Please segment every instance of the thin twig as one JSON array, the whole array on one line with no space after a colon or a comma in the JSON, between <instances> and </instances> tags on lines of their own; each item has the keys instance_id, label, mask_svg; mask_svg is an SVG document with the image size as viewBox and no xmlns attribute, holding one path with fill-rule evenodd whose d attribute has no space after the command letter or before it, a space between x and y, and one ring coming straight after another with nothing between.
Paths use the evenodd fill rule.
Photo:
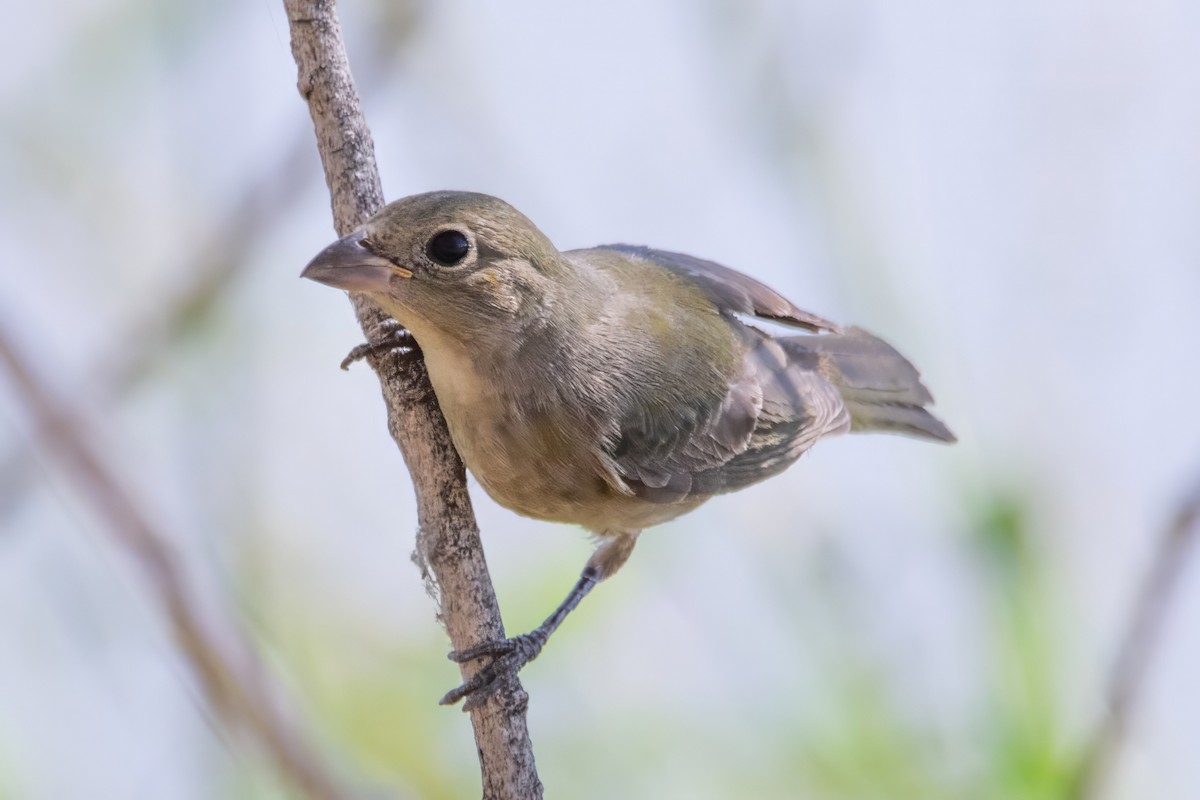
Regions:
<instances>
[{"instance_id":1,"label":"thin twig","mask_svg":"<svg viewBox=\"0 0 1200 800\"><path fill-rule=\"evenodd\" d=\"M0 329L0 362L10 375L14 388L40 433L42 446L56 457L63 470L100 515L113 539L134 559L168 616L172 630L187 660L195 672L208 703L219 718L232 729L247 729L264 749L283 778L306 797L334 800L352 797L326 769L323 759L300 737L280 710L275 688L266 686L265 673L252 648L231 620L227 630L218 631L207 621L190 587L186 575L160 531L156 529L134 499L133 495L107 467L78 419L67 415L48 389L40 383L9 337Z\"/></svg>"},{"instance_id":2,"label":"thin twig","mask_svg":"<svg viewBox=\"0 0 1200 800\"><path fill-rule=\"evenodd\" d=\"M391 353L367 357L379 377L388 415L388 428L401 450L411 474L418 505L419 530L415 557L440 608L438 612L456 651L505 636L465 482L465 470L453 446L421 360ZM335 230L342 236L357 228L384 204L371 138L350 71L333 0L284 0L290 27L300 93L308 103L331 196ZM470 712L481 767L484 798L524 800L543 796L524 717L529 697L516 681ZM362 295L350 296L368 343L379 340L389 319ZM465 681L481 667L473 663L459 666Z\"/></svg>"},{"instance_id":3,"label":"thin twig","mask_svg":"<svg viewBox=\"0 0 1200 800\"><path fill-rule=\"evenodd\" d=\"M1101 796L1118 756L1126 728L1142 694L1150 664L1160 642L1162 630L1195 541L1200 532L1200 484L1197 484L1179 508L1174 518L1162 537L1151 565L1140 587L1128 628L1120 641L1107 691L1108 707L1085 746L1077 775L1069 797L1073 800L1093 800Z\"/></svg>"}]
</instances>

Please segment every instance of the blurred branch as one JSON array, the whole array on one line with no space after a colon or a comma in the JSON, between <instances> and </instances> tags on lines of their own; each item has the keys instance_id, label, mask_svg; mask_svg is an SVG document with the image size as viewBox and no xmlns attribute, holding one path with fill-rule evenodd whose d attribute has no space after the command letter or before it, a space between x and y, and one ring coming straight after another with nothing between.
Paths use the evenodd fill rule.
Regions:
<instances>
[{"instance_id":1,"label":"blurred branch","mask_svg":"<svg viewBox=\"0 0 1200 800\"><path fill-rule=\"evenodd\" d=\"M208 703L221 721L231 728L248 730L265 750L284 779L307 797L334 800L350 796L326 770L322 758L304 742L278 708L277 691L267 684L265 672L248 643L233 624L221 635L207 622L164 535L154 527L128 490L107 468L79 420L68 415L35 376L6 333L0 329L0 362L9 374L17 394L36 423L41 445L55 456L66 473L104 521L113 540L133 558L166 612L177 643L195 672Z\"/></svg>"},{"instance_id":2,"label":"blurred branch","mask_svg":"<svg viewBox=\"0 0 1200 800\"><path fill-rule=\"evenodd\" d=\"M1141 697L1151 659L1159 644L1163 626L1195 540L1200 531L1200 482L1183 502L1162 538L1139 591L1128 628L1120 641L1108 688L1108 709L1085 746L1075 783L1069 796L1074 800L1093 800L1100 797L1116 761L1129 720Z\"/></svg>"},{"instance_id":3,"label":"blurred branch","mask_svg":"<svg viewBox=\"0 0 1200 800\"><path fill-rule=\"evenodd\" d=\"M316 171L308 168L311 156L309 135L299 134L251 180L239 196L223 206L226 210L200 248L184 248L193 258L177 265L170 278L184 281L182 286L172 291L150 292L149 308L138 316L108 355L99 357L96 371L72 394L86 398L89 409L105 405L136 386L212 312L248 263L250 251L303 196ZM413 2L389 2L380 7L376 28L388 37L386 47L381 41L370 53L364 72L368 87L393 74L394 61L417 25L419 8ZM0 459L0 521L15 511L37 474L31 469L34 453L30 443L19 443Z\"/></svg>"},{"instance_id":4,"label":"blurred branch","mask_svg":"<svg viewBox=\"0 0 1200 800\"><path fill-rule=\"evenodd\" d=\"M171 277L183 277L187 283L164 299L156 293L148 311L136 320L108 358L102 358L96 371L77 394L87 398L88 406L104 405L135 386L203 319L209 314L247 262L251 248L299 196L313 172L303 168L309 143L299 136L276 162L272 163L231 206L204 248L195 248L193 261L180 264ZM33 481L31 445L25 444L6 453L0 464L0 519L13 511Z\"/></svg>"},{"instance_id":5,"label":"blurred branch","mask_svg":"<svg viewBox=\"0 0 1200 800\"><path fill-rule=\"evenodd\" d=\"M388 426L410 469L418 506L419 528L415 558L440 607L439 614L456 651L503 638L504 630L466 487L464 467L451 441L431 387L424 361L392 352L367 358L379 377L388 415ZM331 196L334 225L340 236L353 231L384 205L372 141L350 71L333 0L284 0L298 72L298 89L308 104ZM540 798L542 794L526 724L527 695L517 681L470 711L481 766L484 798ZM390 319L364 296L352 294L350 298L368 343L380 340ZM459 667L467 681L481 666L476 661Z\"/></svg>"}]
</instances>

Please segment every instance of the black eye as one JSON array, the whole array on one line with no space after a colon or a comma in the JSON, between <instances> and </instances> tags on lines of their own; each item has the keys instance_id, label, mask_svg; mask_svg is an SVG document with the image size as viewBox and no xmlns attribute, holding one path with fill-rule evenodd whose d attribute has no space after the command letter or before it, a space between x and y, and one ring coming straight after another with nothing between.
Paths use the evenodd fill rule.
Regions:
<instances>
[{"instance_id":1,"label":"black eye","mask_svg":"<svg viewBox=\"0 0 1200 800\"><path fill-rule=\"evenodd\" d=\"M441 232L432 237L427 246L427 254L436 262L445 266L452 266L462 261L470 250L470 244L467 236L458 230L450 229Z\"/></svg>"}]
</instances>

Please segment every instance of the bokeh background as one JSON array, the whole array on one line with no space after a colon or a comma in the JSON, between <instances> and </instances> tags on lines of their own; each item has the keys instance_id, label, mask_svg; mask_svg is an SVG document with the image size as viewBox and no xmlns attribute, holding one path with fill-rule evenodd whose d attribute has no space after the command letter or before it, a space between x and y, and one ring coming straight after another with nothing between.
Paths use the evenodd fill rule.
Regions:
<instances>
[{"instance_id":1,"label":"bokeh background","mask_svg":"<svg viewBox=\"0 0 1200 800\"><path fill-rule=\"evenodd\" d=\"M595 592L524 675L534 747L548 796L566 798L1065 798L1082 748L1104 712L1104 687L1138 588L1181 497L1200 471L1200 6L1180 1L841 2L485 3L381 0L343 5L343 23L389 198L440 188L474 189L508 198L564 249L614 241L649 244L718 260L759 277L810 310L881 333L918 364L961 443L949 449L882 435L824 442L786 474L646 534L624 572ZM369 368L336 369L360 335L345 297L296 276L334 231L280 3L59 0L15 8L0 59L0 326L177 552L207 616L245 628L292 705L295 724L350 783L392 797L453 798L479 793L468 721L435 700L459 678L411 557L414 501ZM208 706L135 559L117 545L6 375L0 376L0 798L278 798L293 793L251 737L230 733ZM1200 573L1185 568L1103 797L1135 800L1200 798ZM581 531L517 518L473 489L490 563L510 631L534 627L571 585L591 546Z\"/></svg>"}]
</instances>

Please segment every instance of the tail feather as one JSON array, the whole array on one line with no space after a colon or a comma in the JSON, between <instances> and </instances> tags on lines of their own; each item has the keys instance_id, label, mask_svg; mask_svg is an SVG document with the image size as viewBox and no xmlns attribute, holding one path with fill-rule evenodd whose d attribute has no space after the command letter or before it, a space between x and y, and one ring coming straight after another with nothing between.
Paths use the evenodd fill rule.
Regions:
<instances>
[{"instance_id":1,"label":"tail feather","mask_svg":"<svg viewBox=\"0 0 1200 800\"><path fill-rule=\"evenodd\" d=\"M837 387L850 414L852 432L884 431L953 443L957 439L947 426L923 408L934 400L920 380L919 374L912 364L886 342L859 328L853 327L840 334L790 337L780 340L797 361L808 362Z\"/></svg>"}]
</instances>

